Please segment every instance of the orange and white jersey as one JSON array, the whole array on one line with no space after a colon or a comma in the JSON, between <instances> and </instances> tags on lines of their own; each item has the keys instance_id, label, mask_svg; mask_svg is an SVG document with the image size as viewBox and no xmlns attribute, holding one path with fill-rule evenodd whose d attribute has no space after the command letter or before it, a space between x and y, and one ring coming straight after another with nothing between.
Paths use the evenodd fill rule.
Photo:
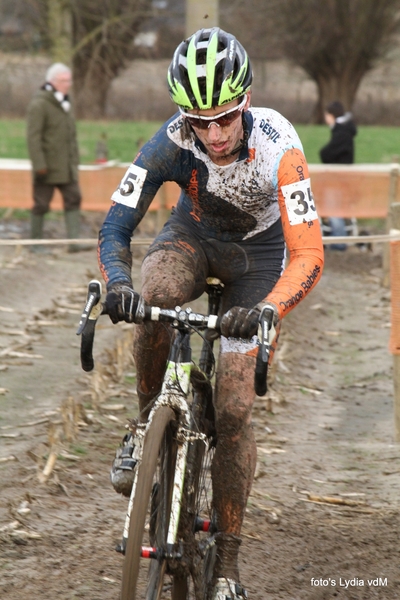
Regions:
<instances>
[{"instance_id":1,"label":"orange and white jersey","mask_svg":"<svg viewBox=\"0 0 400 600\"><path fill-rule=\"evenodd\" d=\"M186 127L182 116L178 113L165 123L150 141L145 144L129 168L112 198L113 205L103 227L100 245L100 262L107 282L122 281L130 277L123 265L115 262L115 247L126 243L147 210L163 181L175 181L182 189L174 212L191 232L200 238L240 243L266 231L281 218L286 245L290 255L290 262L267 298L277 306L281 317L287 314L308 292L320 278L323 262L323 248L319 222L312 194L308 169L301 142L293 126L278 112L265 108L251 108L243 114L244 128L247 139L236 161L226 166L218 166L210 159L201 143L191 130Z\"/></svg>"}]
</instances>

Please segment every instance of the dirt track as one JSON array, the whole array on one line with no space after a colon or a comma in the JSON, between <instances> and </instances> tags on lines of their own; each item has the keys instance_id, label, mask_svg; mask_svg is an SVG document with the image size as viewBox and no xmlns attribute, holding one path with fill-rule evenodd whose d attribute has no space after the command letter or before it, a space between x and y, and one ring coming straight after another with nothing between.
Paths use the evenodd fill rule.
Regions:
<instances>
[{"instance_id":1,"label":"dirt track","mask_svg":"<svg viewBox=\"0 0 400 600\"><path fill-rule=\"evenodd\" d=\"M243 532L241 575L251 600L395 599L400 597L399 546L400 453L393 441L392 396L392 359L387 350L390 318L389 293L380 286L381 268L380 247L368 254L354 248L344 253L327 253L327 265L321 282L307 300L286 319L269 399L258 399L254 411L254 423L259 449L259 463ZM131 416L135 368L120 356L127 353L130 332L104 323L98 334L96 352L99 369L93 379L80 371L76 326L87 280L98 275L94 251L69 255L63 251L39 256L23 251L20 256L11 248L0 248L1 279L0 314L0 461L0 512L0 599L11 600L26 598L70 600L77 598L118 600L122 558L113 549L120 537L126 502L109 487L108 472L115 448L121 437L126 416ZM49 432L67 431L59 407L69 399L70 406L82 404L84 409L74 441L60 440L61 455L47 483L37 481L49 451ZM103 399L96 391L100 374L109 385ZM123 336L119 352L106 353ZM113 410L105 405L125 405L125 410Z\"/></svg>"}]
</instances>

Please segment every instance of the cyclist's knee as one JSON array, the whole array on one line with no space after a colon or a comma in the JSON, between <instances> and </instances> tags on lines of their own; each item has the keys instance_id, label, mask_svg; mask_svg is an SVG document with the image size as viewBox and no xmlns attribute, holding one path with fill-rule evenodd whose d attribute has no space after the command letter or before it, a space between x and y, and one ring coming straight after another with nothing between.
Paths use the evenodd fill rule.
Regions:
<instances>
[{"instance_id":1,"label":"cyclist's knee","mask_svg":"<svg viewBox=\"0 0 400 600\"><path fill-rule=\"evenodd\" d=\"M196 286L195 276L193 267L186 257L172 251L159 251L149 255L144 259L142 267L142 295L148 304L163 307L171 307L182 304L188 301L193 297L193 293Z\"/></svg>"},{"instance_id":2,"label":"cyclist's knee","mask_svg":"<svg viewBox=\"0 0 400 600\"><path fill-rule=\"evenodd\" d=\"M251 406L244 403L232 402L228 402L217 411L216 412L216 425L219 438L220 437L224 437L232 439L242 434L244 430L251 426Z\"/></svg>"}]
</instances>

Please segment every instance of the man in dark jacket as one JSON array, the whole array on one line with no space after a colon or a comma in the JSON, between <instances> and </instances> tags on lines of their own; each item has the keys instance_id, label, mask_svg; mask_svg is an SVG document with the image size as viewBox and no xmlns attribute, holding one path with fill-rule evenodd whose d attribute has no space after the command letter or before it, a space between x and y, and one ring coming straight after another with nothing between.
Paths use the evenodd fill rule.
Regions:
<instances>
[{"instance_id":1,"label":"man in dark jacket","mask_svg":"<svg viewBox=\"0 0 400 600\"><path fill-rule=\"evenodd\" d=\"M357 133L356 127L354 123L350 112L345 112L342 103L338 101L334 101L327 106L325 113L325 121L331 129L331 139L320 151L321 163L340 164L352 164L354 161L354 138ZM356 223L355 219L348 220L338 217L331 217L322 221L323 232L325 235L342 236L347 236L349 227L353 232L356 227ZM330 248L338 250L346 250L346 244L331 244Z\"/></svg>"},{"instance_id":2,"label":"man in dark jacket","mask_svg":"<svg viewBox=\"0 0 400 600\"><path fill-rule=\"evenodd\" d=\"M325 120L327 124L331 129L331 139L320 151L320 156L322 163L343 164L352 164L354 161L354 138L357 132L356 127L352 119L352 114L344 111L343 105L339 101L335 101L328 105L325 114Z\"/></svg>"},{"instance_id":3,"label":"man in dark jacket","mask_svg":"<svg viewBox=\"0 0 400 600\"><path fill-rule=\"evenodd\" d=\"M72 81L71 70L65 65L61 63L55 63L48 70L46 74L46 82L35 95L28 106L27 121L27 139L30 158L32 163L33 181L33 197L34 203L31 216L31 239L42 239L44 216L49 210L51 200L56 186L60 191L63 198L66 225L68 238L75 238L79 236L81 194L78 182L78 171L79 157L75 121L68 94ZM71 245L70 250L79 249Z\"/></svg>"}]
</instances>

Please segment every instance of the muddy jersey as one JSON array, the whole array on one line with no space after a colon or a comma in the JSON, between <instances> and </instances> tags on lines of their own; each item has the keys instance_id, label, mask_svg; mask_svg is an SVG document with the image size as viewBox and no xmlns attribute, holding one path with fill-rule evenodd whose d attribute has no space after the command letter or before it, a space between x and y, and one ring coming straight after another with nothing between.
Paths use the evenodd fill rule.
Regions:
<instances>
[{"instance_id":1,"label":"muddy jersey","mask_svg":"<svg viewBox=\"0 0 400 600\"><path fill-rule=\"evenodd\" d=\"M307 165L300 140L292 125L279 112L264 108L250 108L244 115L244 128L247 141L236 161L226 166L218 166L210 160L201 142L184 125L183 117L179 114L173 116L142 149L128 169L112 198L113 203L100 233L99 258L104 278L108 284L131 281L129 245L133 232L143 217L163 182L174 181L181 187L181 193L173 215L198 237L239 243L269 229L277 220L281 218L286 244L290 252L290 263L268 298L279 306L282 315L298 302L320 277L323 258L321 237L317 213L312 195Z\"/></svg>"}]
</instances>

